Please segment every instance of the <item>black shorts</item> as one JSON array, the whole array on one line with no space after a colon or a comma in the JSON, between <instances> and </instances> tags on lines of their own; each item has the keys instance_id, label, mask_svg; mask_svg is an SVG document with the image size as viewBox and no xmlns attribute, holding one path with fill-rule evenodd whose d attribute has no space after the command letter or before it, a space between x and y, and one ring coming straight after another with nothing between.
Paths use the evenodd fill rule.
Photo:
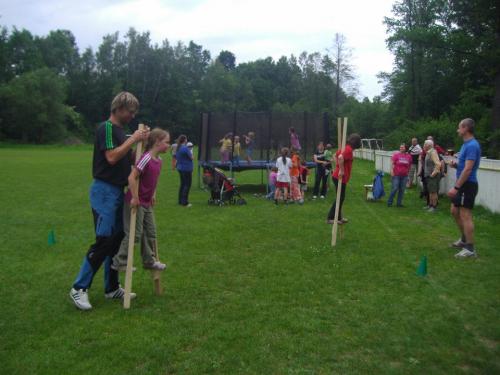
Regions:
<instances>
[{"instance_id":1,"label":"black shorts","mask_svg":"<svg viewBox=\"0 0 500 375\"><path fill-rule=\"evenodd\" d=\"M456 195L452 200L453 205L456 207L462 207L472 209L474 205L475 198L478 192L478 183L468 181L463 184L458 191Z\"/></svg>"}]
</instances>

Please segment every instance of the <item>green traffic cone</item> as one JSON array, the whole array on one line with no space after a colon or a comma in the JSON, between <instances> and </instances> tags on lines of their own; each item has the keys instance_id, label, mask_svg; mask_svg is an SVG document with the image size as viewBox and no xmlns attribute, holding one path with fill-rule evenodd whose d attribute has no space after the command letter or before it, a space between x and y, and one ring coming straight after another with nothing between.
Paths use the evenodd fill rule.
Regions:
<instances>
[{"instance_id":1,"label":"green traffic cone","mask_svg":"<svg viewBox=\"0 0 500 375\"><path fill-rule=\"evenodd\" d=\"M420 276L426 276L427 274L427 258L425 255L421 258L419 266L417 270L417 275Z\"/></svg>"},{"instance_id":2,"label":"green traffic cone","mask_svg":"<svg viewBox=\"0 0 500 375\"><path fill-rule=\"evenodd\" d=\"M48 239L48 245L53 245L57 242L56 241L54 230L52 230L49 232Z\"/></svg>"}]
</instances>

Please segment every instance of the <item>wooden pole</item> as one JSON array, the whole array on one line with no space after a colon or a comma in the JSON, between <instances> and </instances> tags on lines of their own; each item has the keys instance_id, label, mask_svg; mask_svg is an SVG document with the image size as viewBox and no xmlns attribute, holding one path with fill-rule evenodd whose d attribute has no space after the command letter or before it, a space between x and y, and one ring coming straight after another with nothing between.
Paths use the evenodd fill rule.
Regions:
<instances>
[{"instance_id":1,"label":"wooden pole","mask_svg":"<svg viewBox=\"0 0 500 375\"><path fill-rule=\"evenodd\" d=\"M336 246L337 239L338 223L339 208L343 177L338 179L338 183L336 201L336 206L335 211L334 222L332 228L332 238L331 243L332 247ZM339 150L344 151L346 143L347 129L347 117L344 117L343 125L341 118L338 118L338 124L339 146Z\"/></svg>"},{"instance_id":2,"label":"wooden pole","mask_svg":"<svg viewBox=\"0 0 500 375\"><path fill-rule=\"evenodd\" d=\"M154 287L154 290L156 295L161 295L162 293L161 278L161 272L163 271L157 270L152 270L152 275ZM158 248L158 244L157 239L155 239L154 244L154 256L156 260L156 261L160 262Z\"/></svg>"},{"instance_id":3,"label":"wooden pole","mask_svg":"<svg viewBox=\"0 0 500 375\"><path fill-rule=\"evenodd\" d=\"M342 141L342 119L339 117L337 120L337 131L338 139L337 137L338 143L338 149L341 149Z\"/></svg>"},{"instance_id":4,"label":"wooden pole","mask_svg":"<svg viewBox=\"0 0 500 375\"><path fill-rule=\"evenodd\" d=\"M125 285L125 291L123 305L125 309L130 309L130 295L132 287L132 279L134 251L135 240L136 222L137 208L132 206L131 211L129 230L129 235L128 252L126 272ZM139 161L142 154L142 142L139 142L136 147L136 162ZM144 130L144 124L139 124L138 130Z\"/></svg>"}]
</instances>

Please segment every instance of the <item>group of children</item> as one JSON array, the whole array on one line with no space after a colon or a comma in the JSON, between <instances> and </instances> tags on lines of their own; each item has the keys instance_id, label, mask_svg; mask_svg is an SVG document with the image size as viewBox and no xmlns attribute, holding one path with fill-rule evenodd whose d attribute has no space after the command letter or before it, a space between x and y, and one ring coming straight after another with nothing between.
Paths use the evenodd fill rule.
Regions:
<instances>
[{"instance_id":1,"label":"group of children","mask_svg":"<svg viewBox=\"0 0 500 375\"><path fill-rule=\"evenodd\" d=\"M241 148L240 137L229 132L223 138L219 140L220 148L219 150L221 163L232 163L236 166L240 166ZM245 158L248 163L252 163L252 155L255 144L255 132L251 131L242 135L245 146ZM294 128L290 126L289 130L290 142L290 147L299 152L301 148L299 137Z\"/></svg>"},{"instance_id":2,"label":"group of children","mask_svg":"<svg viewBox=\"0 0 500 375\"><path fill-rule=\"evenodd\" d=\"M277 204L281 198L285 203L292 202L303 204L305 195L305 191L307 191L309 171L306 165L306 161L300 157L299 150L292 145L290 149L286 148L281 148L281 155L277 160L275 166L271 168L268 178L268 193L265 198L272 200ZM313 193L312 199L316 199L319 196L324 199L328 189L328 178L333 165L334 153L331 143L324 146L324 142L319 142L316 151L313 156L313 160L316 165L316 169Z\"/></svg>"},{"instance_id":3,"label":"group of children","mask_svg":"<svg viewBox=\"0 0 500 375\"><path fill-rule=\"evenodd\" d=\"M303 204L305 192L307 189L309 170L307 169L305 160L301 160L298 150L291 146L291 149L285 148L281 148L281 156L277 159L276 164L271 170L269 177L269 192L266 197L269 199L273 199L276 205L281 198L287 205L289 201ZM288 157L290 152L292 158Z\"/></svg>"},{"instance_id":4,"label":"group of children","mask_svg":"<svg viewBox=\"0 0 500 375\"><path fill-rule=\"evenodd\" d=\"M240 165L241 148L240 137L238 136L234 136L234 146L233 143L233 133L227 133L219 142L221 145L219 150L220 154L220 158L222 163L229 163L230 161L236 166ZM255 133L251 131L247 134L243 134L242 137L245 143L245 157L247 162L250 163L252 162L252 155L254 147L255 137Z\"/></svg>"}]
</instances>

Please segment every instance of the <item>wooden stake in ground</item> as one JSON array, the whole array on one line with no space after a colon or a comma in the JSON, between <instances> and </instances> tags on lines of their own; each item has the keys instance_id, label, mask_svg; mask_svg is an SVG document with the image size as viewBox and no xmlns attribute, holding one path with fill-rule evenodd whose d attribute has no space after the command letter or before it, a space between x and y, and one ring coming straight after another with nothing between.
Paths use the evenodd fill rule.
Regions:
<instances>
[{"instance_id":1,"label":"wooden stake in ground","mask_svg":"<svg viewBox=\"0 0 500 375\"><path fill-rule=\"evenodd\" d=\"M161 272L163 271L157 270L151 270L153 279L154 286L154 290L156 295L161 295L162 293L161 278ZM154 244L154 256L156 260L156 261L160 262L158 250L158 246L157 239L155 239Z\"/></svg>"},{"instance_id":2,"label":"wooden stake in ground","mask_svg":"<svg viewBox=\"0 0 500 375\"><path fill-rule=\"evenodd\" d=\"M125 285L125 290L123 306L126 310L130 308L130 295L132 287L132 279L134 251L135 240L136 224L137 207L132 207L131 210L129 230L129 235L128 252L126 272ZM142 149L143 143L139 142L136 147L135 161L139 161L142 154ZM144 124L139 124L138 130L144 130Z\"/></svg>"},{"instance_id":3,"label":"wooden stake in ground","mask_svg":"<svg viewBox=\"0 0 500 375\"><path fill-rule=\"evenodd\" d=\"M335 211L334 222L332 228L332 238L331 242L332 248L336 246L337 239L338 223L339 208L342 185L343 175L342 178L339 177L336 200L336 206ZM345 117L342 125L342 119L338 117L338 124L337 122L338 130L338 136L339 150L344 151L346 143L347 129L347 117ZM341 227L341 233L343 230ZM343 237L343 235L340 236Z\"/></svg>"}]
</instances>

